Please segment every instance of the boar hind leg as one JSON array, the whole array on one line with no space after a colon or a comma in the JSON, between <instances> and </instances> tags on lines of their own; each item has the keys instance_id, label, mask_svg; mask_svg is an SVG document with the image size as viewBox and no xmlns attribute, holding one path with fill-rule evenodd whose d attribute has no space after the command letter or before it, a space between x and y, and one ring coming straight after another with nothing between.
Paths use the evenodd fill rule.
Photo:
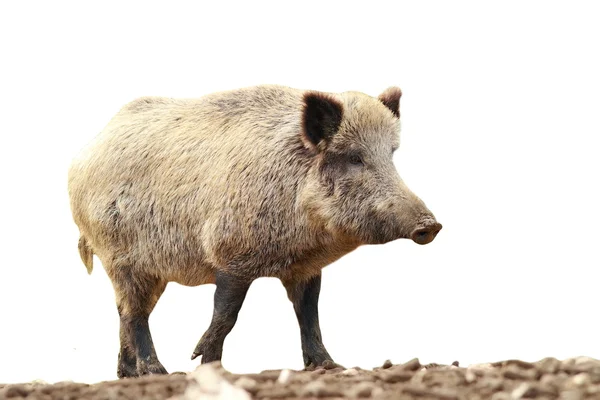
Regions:
<instances>
[{"instance_id":1,"label":"boar hind leg","mask_svg":"<svg viewBox=\"0 0 600 400\"><path fill-rule=\"evenodd\" d=\"M224 340L236 323L238 314L241 308L251 282L222 272L217 272L215 278L216 288L214 296L214 307L212 320L208 329L198 343L192 355L191 359L193 360L202 354L202 364L221 360Z\"/></svg>"},{"instance_id":2,"label":"boar hind leg","mask_svg":"<svg viewBox=\"0 0 600 400\"><path fill-rule=\"evenodd\" d=\"M117 269L111 269L109 275L114 285L117 301L117 306L120 318L120 348L117 372L119 378L140 376L151 374L166 374L167 372L158 359L156 353L149 328L148 319L158 300L164 291L166 283L155 278L133 272L131 268L125 267Z\"/></svg>"},{"instance_id":3,"label":"boar hind leg","mask_svg":"<svg viewBox=\"0 0 600 400\"><path fill-rule=\"evenodd\" d=\"M326 365L327 364L336 365L327 351L323 343L319 324L318 309L318 304L321 282L321 274L311 278L307 281L299 282L283 282L287 291L288 297L293 304L300 328L301 336L301 342L305 367Z\"/></svg>"}]
</instances>

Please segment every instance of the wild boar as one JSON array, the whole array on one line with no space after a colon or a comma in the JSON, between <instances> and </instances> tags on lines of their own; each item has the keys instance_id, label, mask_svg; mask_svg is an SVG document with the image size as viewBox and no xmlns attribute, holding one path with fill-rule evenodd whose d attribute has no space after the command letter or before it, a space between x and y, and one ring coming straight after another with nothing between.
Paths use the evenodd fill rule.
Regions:
<instances>
[{"instance_id":1,"label":"wild boar","mask_svg":"<svg viewBox=\"0 0 600 400\"><path fill-rule=\"evenodd\" d=\"M322 268L362 245L385 243L406 237L421 245L431 242L442 227L425 205L402 181L393 163L393 154L399 145L401 89L392 86L375 98L359 92L330 93L271 85L264 85L210 94L196 99L140 98L124 106L75 160L69 169L68 186L72 215L80 231L79 252L89 274L96 254L113 283L120 320L120 347L117 372L118 378L167 373L157 357L147 320L169 281L190 286L215 283L213 320L193 352L192 358L202 355L202 364L221 359L224 339L232 329L251 282L260 277L278 277L285 287L299 323L305 366L334 363L323 343L319 326L318 307Z\"/></svg>"}]
</instances>

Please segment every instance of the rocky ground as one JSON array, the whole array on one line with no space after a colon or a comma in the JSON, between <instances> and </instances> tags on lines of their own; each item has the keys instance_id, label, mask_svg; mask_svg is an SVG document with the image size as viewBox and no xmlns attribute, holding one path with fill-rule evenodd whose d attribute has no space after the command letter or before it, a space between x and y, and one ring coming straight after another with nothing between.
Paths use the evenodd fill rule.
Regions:
<instances>
[{"instance_id":1,"label":"rocky ground","mask_svg":"<svg viewBox=\"0 0 600 400\"><path fill-rule=\"evenodd\" d=\"M0 399L42 399L46 400L95 399L101 400L124 399L168 399L173 400L218 399L246 400L253 399L329 399L362 398L412 400L442 399L446 400L463 399L561 399L565 400L600 399L600 360L583 357L561 361L550 357L533 363L516 360L462 367L456 362L449 366L431 364L422 366L417 359L396 366L387 360L381 367L368 370L357 368L342 369L329 366L303 371L276 370L244 375L235 375L223 370L218 363L200 366L197 370L188 374L175 374L97 383L92 385L67 382L50 385L37 383L9 385L0 385Z\"/></svg>"}]
</instances>

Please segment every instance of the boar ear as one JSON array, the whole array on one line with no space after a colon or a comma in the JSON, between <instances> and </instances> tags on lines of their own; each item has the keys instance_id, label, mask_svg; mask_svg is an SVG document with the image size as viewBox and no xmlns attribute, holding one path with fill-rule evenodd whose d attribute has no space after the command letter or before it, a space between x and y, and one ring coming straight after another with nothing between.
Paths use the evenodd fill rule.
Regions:
<instances>
[{"instance_id":1,"label":"boar ear","mask_svg":"<svg viewBox=\"0 0 600 400\"><path fill-rule=\"evenodd\" d=\"M400 106L400 98L402 94L400 87L390 87L387 89L378 96L378 98L387 108L391 110L394 115L398 118L400 117L399 104Z\"/></svg>"},{"instance_id":2,"label":"boar ear","mask_svg":"<svg viewBox=\"0 0 600 400\"><path fill-rule=\"evenodd\" d=\"M336 133L341 123L343 114L343 107L340 101L339 101L332 96L325 93L315 92L307 92L304 96L304 106L302 120L302 129L303 139L311 146L317 146L322 140L326 141L330 139L332 135Z\"/></svg>"}]
</instances>

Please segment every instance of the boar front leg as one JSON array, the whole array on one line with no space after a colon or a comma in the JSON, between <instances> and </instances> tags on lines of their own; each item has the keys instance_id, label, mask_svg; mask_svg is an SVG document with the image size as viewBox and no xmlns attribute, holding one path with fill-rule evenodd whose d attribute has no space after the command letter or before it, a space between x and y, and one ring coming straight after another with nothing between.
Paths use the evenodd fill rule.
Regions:
<instances>
[{"instance_id":1,"label":"boar front leg","mask_svg":"<svg viewBox=\"0 0 600 400\"><path fill-rule=\"evenodd\" d=\"M222 356L223 344L226 337L233 328L237 320L237 317L243 303L251 282L235 276L218 271L215 278L216 288L214 296L214 308L212 320L208 329L198 343L191 357L192 361L202 354L202 364L214 361L220 361Z\"/></svg>"},{"instance_id":2,"label":"boar front leg","mask_svg":"<svg viewBox=\"0 0 600 400\"><path fill-rule=\"evenodd\" d=\"M293 304L300 328L301 336L301 341L305 367L323 365L328 363L335 365L332 360L323 343L319 324L318 309L318 304L321 282L321 275L320 273L307 281L299 282L292 281L283 283L287 291L288 297Z\"/></svg>"}]
</instances>

